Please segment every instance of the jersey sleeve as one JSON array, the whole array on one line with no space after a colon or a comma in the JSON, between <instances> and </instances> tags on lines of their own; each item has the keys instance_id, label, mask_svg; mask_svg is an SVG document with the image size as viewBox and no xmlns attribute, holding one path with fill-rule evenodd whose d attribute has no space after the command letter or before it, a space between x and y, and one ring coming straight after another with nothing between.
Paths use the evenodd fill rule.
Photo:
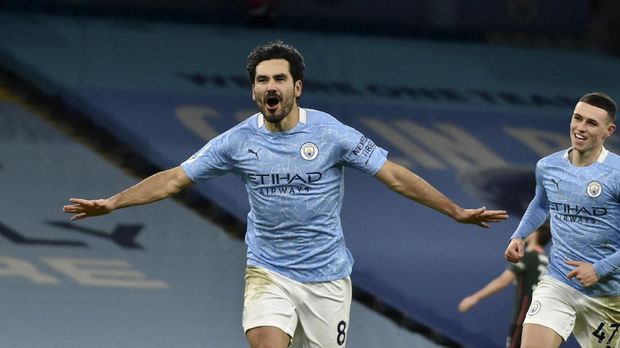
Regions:
<instances>
[{"instance_id":1,"label":"jersey sleeve","mask_svg":"<svg viewBox=\"0 0 620 348\"><path fill-rule=\"evenodd\" d=\"M620 250L617 250L616 252L609 256L601 260L597 261L593 264L594 269L599 279L603 278L609 274L614 273L620 271Z\"/></svg>"},{"instance_id":2,"label":"jersey sleeve","mask_svg":"<svg viewBox=\"0 0 620 348\"><path fill-rule=\"evenodd\" d=\"M532 233L536 229L542 225L547 218L549 211L549 205L545 189L543 185L543 178L542 174L543 170L541 162L539 161L536 167L535 175L536 177L536 182L535 195L528 207L516 230L510 238L519 238L524 239Z\"/></svg>"},{"instance_id":3,"label":"jersey sleeve","mask_svg":"<svg viewBox=\"0 0 620 348\"><path fill-rule=\"evenodd\" d=\"M212 139L202 148L181 164L182 168L191 180L197 183L203 182L209 179L222 175L231 170L232 164L230 160L227 137L226 132Z\"/></svg>"},{"instance_id":4,"label":"jersey sleeve","mask_svg":"<svg viewBox=\"0 0 620 348\"><path fill-rule=\"evenodd\" d=\"M341 139L343 139L342 143L344 155L343 158L343 162L347 165L360 170L370 175L375 175L384 164L386 162L388 152L384 149L376 145L372 140L365 136L360 132L349 126L343 126Z\"/></svg>"},{"instance_id":5,"label":"jersey sleeve","mask_svg":"<svg viewBox=\"0 0 620 348\"><path fill-rule=\"evenodd\" d=\"M613 253L614 254L609 255L603 259L596 261L593 265L595 271L597 275L600 279L610 274L616 273L620 273L620 248ZM617 175L614 180L612 185L614 186L613 191L615 194L616 203L620 203L620 181ZM616 165L613 169L617 174L620 170L620 165ZM611 224L618 225L617 219Z\"/></svg>"}]
</instances>

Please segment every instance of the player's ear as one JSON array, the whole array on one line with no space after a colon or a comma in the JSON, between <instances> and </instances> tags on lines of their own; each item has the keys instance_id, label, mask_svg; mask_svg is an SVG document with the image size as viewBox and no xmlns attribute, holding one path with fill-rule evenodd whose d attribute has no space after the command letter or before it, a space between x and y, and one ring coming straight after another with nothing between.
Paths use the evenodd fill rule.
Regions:
<instances>
[{"instance_id":1,"label":"player's ear","mask_svg":"<svg viewBox=\"0 0 620 348\"><path fill-rule=\"evenodd\" d=\"M300 97L302 92L303 84L302 80L299 80L295 81L294 90L295 88L295 95L296 97Z\"/></svg>"},{"instance_id":2,"label":"player's ear","mask_svg":"<svg viewBox=\"0 0 620 348\"><path fill-rule=\"evenodd\" d=\"M252 96L252 100L255 101L256 101L256 98L255 94L254 89L255 84L252 84L251 92Z\"/></svg>"},{"instance_id":3,"label":"player's ear","mask_svg":"<svg viewBox=\"0 0 620 348\"><path fill-rule=\"evenodd\" d=\"M607 127L607 137L611 136L614 132L616 128L615 124L614 123L610 123Z\"/></svg>"}]
</instances>

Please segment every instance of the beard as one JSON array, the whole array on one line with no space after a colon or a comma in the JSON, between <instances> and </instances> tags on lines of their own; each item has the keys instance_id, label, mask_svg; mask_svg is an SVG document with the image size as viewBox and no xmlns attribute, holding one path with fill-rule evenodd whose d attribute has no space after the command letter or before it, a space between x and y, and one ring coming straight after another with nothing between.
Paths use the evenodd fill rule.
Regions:
<instances>
[{"instance_id":1,"label":"beard","mask_svg":"<svg viewBox=\"0 0 620 348\"><path fill-rule=\"evenodd\" d=\"M266 103L267 97L261 101L257 101L256 103L259 109L263 115L266 121L270 123L279 123L290 113L294 106L294 96L290 97L280 98L279 107L275 110L272 111L268 109L268 104Z\"/></svg>"}]
</instances>

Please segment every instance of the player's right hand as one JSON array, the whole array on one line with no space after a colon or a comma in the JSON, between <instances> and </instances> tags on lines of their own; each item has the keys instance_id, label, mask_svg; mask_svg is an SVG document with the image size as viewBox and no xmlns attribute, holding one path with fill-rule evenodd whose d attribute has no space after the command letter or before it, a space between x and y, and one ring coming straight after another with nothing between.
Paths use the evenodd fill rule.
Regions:
<instances>
[{"instance_id":1,"label":"player's right hand","mask_svg":"<svg viewBox=\"0 0 620 348\"><path fill-rule=\"evenodd\" d=\"M111 203L106 199L90 200L74 198L70 198L71 205L65 205L62 210L67 213L74 214L70 219L74 221L88 217L104 215L110 213L113 209Z\"/></svg>"},{"instance_id":2,"label":"player's right hand","mask_svg":"<svg viewBox=\"0 0 620 348\"><path fill-rule=\"evenodd\" d=\"M505 252L505 257L507 261L514 263L518 263L524 255L525 244L523 240L519 238L513 238L510 242Z\"/></svg>"}]
</instances>

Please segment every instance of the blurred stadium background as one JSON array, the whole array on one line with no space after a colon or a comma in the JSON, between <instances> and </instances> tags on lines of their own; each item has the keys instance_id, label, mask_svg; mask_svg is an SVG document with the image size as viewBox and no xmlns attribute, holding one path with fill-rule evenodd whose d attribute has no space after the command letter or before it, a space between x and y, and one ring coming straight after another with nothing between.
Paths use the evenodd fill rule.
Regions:
<instances>
[{"instance_id":1,"label":"blurred stadium background","mask_svg":"<svg viewBox=\"0 0 620 348\"><path fill-rule=\"evenodd\" d=\"M343 220L348 245L356 260L352 277L356 289L348 341L350 348L403 347L503 347L512 312L512 289L489 299L464 315L457 312L458 301L504 270L503 250L533 192L533 170L536 159L568 145L568 121L575 102L583 93L598 90L620 99L620 2L612 0L392 0L380 2L344 0L148 1L99 0L0 1L0 11L0 264L2 343L8 347L246 347L240 324L243 286L244 246L242 241L247 202L240 180L228 175L183 193L176 199L120 211L107 217L70 224L61 209L69 197L106 197L157 171L181 163L209 139L255 112L244 70L246 53L257 45L278 38L297 46L306 57L307 71L301 106L323 110L359 129L390 152L390 157L414 170L462 205L508 209L513 217L487 231L459 224L386 191L376 180L348 170ZM612 151L620 151L618 136L607 144ZM577 347L573 339L563 346Z\"/></svg>"}]
</instances>

